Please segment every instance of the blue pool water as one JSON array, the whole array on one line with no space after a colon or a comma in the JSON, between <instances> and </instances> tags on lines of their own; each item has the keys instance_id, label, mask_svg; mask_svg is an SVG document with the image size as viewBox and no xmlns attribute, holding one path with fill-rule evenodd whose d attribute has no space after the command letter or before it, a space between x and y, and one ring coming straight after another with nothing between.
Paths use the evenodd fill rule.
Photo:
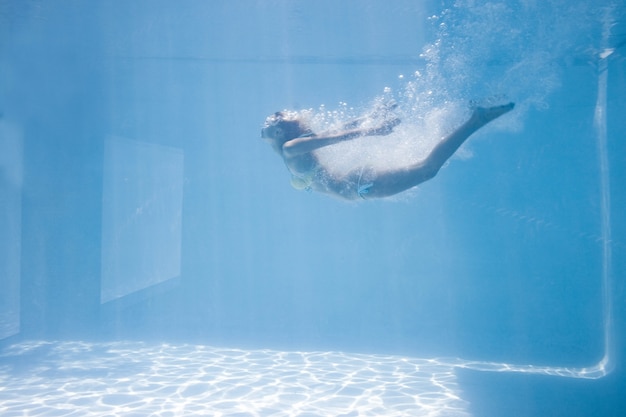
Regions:
<instances>
[{"instance_id":1,"label":"blue pool water","mask_svg":"<svg viewBox=\"0 0 626 417\"><path fill-rule=\"evenodd\" d=\"M623 348L626 235L624 183L626 163L625 5L620 1L304 1L49 1L0 1L0 416L208 415L215 416L618 416L626 412ZM392 135L328 147L319 156L341 170L366 162L384 168L419 161L443 137L469 117L471 104L488 105L515 101L515 110L475 134L432 180L390 199L349 203L291 187L288 169L259 135L266 116L284 108L303 112L319 130L367 114L382 103L395 102L402 122Z\"/></svg>"}]
</instances>

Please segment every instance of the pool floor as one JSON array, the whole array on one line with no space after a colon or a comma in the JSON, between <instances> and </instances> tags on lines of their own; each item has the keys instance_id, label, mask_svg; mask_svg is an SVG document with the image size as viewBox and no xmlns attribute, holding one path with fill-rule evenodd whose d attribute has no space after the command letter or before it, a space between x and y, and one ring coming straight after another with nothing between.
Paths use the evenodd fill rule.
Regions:
<instances>
[{"instance_id":1,"label":"pool floor","mask_svg":"<svg viewBox=\"0 0 626 417\"><path fill-rule=\"evenodd\" d=\"M293 352L228 349L197 345L151 344L135 342L88 343L84 342L24 342L5 347L0 353L0 415L5 416L150 416L209 415L219 417L261 416L266 417L291 416L470 416L467 402L461 398L453 367L434 359L418 359L379 355L349 354L337 352Z\"/></svg>"}]
</instances>

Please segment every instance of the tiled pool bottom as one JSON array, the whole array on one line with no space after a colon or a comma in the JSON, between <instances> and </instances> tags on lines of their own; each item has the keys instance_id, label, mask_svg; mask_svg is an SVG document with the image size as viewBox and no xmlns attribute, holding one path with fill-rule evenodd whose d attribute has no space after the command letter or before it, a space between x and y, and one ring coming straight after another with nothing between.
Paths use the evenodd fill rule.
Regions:
<instances>
[{"instance_id":1,"label":"tiled pool bottom","mask_svg":"<svg viewBox=\"0 0 626 417\"><path fill-rule=\"evenodd\" d=\"M22 416L179 416L199 415L220 417L339 416L469 416L468 403L460 398L453 366L436 361L377 355L348 354L335 352L287 352L264 350L251 351L194 345L154 345L132 342L93 343L75 342L28 342L8 346L0 352L0 413L3 417Z\"/></svg>"}]
</instances>

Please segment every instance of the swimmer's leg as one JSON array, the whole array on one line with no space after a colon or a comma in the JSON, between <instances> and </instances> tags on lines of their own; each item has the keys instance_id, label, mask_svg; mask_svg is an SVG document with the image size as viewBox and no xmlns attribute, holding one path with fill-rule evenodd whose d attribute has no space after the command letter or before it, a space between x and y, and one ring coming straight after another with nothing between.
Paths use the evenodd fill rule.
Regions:
<instances>
[{"instance_id":1,"label":"swimmer's leg","mask_svg":"<svg viewBox=\"0 0 626 417\"><path fill-rule=\"evenodd\" d=\"M411 188L434 177L445 163L471 135L481 128L514 108L514 102L505 105L486 108L477 107L468 121L451 134L436 145L428 156L422 161L405 169L384 171L375 173L375 180L364 198L377 198L390 196Z\"/></svg>"},{"instance_id":2,"label":"swimmer's leg","mask_svg":"<svg viewBox=\"0 0 626 417\"><path fill-rule=\"evenodd\" d=\"M487 108L479 107L475 108L470 119L450 135L439 142L423 162L423 164L434 171L433 178L443 165L458 149L472 134L490 122L510 111L514 108L514 103L507 103L509 104Z\"/></svg>"}]
</instances>

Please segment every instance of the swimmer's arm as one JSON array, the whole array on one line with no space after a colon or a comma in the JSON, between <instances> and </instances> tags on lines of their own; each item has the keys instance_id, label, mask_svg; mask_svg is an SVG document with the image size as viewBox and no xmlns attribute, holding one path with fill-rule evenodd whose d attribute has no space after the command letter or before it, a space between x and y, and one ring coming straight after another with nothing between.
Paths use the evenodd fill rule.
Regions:
<instances>
[{"instance_id":1,"label":"swimmer's arm","mask_svg":"<svg viewBox=\"0 0 626 417\"><path fill-rule=\"evenodd\" d=\"M283 146L283 154L287 157L292 157L308 153L324 147L350 140L363 136L386 135L392 132L393 128L400 123L400 119L395 119L383 124L380 128L362 129L355 129L342 132L335 134L327 134L315 135L293 139L287 142Z\"/></svg>"},{"instance_id":2,"label":"swimmer's arm","mask_svg":"<svg viewBox=\"0 0 626 417\"><path fill-rule=\"evenodd\" d=\"M337 134L327 134L304 137L294 139L287 142L283 145L283 154L288 157L300 155L312 152L318 149L335 144L354 139L366 135L367 131L363 129L357 129Z\"/></svg>"}]
</instances>

